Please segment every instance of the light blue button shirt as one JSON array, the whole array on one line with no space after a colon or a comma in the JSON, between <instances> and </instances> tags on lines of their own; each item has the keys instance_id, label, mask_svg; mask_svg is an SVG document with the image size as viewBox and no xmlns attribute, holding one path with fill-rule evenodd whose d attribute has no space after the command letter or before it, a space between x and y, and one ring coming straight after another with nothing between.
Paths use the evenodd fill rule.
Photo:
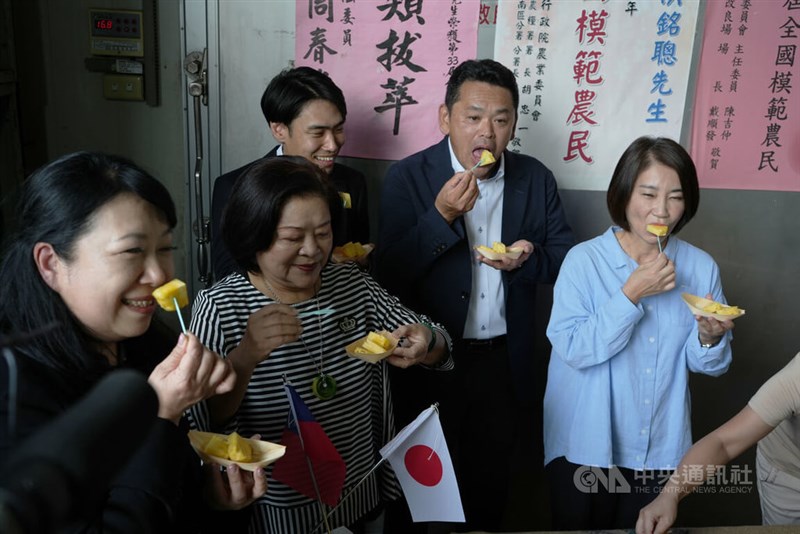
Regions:
<instances>
[{"instance_id":1,"label":"light blue button shirt","mask_svg":"<svg viewBox=\"0 0 800 534\"><path fill-rule=\"evenodd\" d=\"M471 266L472 280L468 311L462 338L469 339L488 339L506 334L505 299L502 283L502 272L475 259L474 251ZM501 157L498 171L493 177L477 180L479 195L472 210L463 215L470 250L479 245L491 247L494 241L502 242L503 203L504 181L504 158ZM448 138L452 166L455 172L464 172L464 168L455 156L450 139Z\"/></svg>"},{"instance_id":2,"label":"light blue button shirt","mask_svg":"<svg viewBox=\"0 0 800 534\"><path fill-rule=\"evenodd\" d=\"M703 297L710 292L715 300L725 303L717 265L707 253L675 237L670 237L664 252L675 264L678 286L669 292L643 298L636 306L623 294L622 287L638 264L623 251L614 234L620 228L612 227L602 235L574 247L566 257L554 288L554 302L547 333L552 346L544 408L545 463L564 455L571 463L604 467L617 466L633 469L673 469L691 445L689 371L717 376L726 372L731 362L731 332L726 333L718 345L708 349L700 347L696 320L680 296L683 291Z\"/></svg>"}]
</instances>

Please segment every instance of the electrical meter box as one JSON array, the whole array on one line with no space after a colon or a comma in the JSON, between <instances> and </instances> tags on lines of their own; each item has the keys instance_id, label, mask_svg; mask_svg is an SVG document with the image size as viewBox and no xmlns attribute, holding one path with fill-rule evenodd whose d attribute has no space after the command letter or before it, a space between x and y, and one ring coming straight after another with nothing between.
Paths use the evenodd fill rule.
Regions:
<instances>
[{"instance_id":1,"label":"electrical meter box","mask_svg":"<svg viewBox=\"0 0 800 534\"><path fill-rule=\"evenodd\" d=\"M89 8L90 24L90 54L94 56L111 56L144 57L144 47L142 17L142 11L101 9Z\"/></svg>"}]
</instances>

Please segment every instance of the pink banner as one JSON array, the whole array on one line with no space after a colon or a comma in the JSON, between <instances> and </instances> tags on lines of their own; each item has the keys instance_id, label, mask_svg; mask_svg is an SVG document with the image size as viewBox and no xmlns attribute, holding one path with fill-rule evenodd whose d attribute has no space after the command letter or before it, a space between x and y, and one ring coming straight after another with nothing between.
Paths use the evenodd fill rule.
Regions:
<instances>
[{"instance_id":1,"label":"pink banner","mask_svg":"<svg viewBox=\"0 0 800 534\"><path fill-rule=\"evenodd\" d=\"M800 89L797 85L798 71L796 54L800 36L800 0L751 2L716 1L706 3L704 35L693 116L691 153L697 165L701 186L705 188L800 191Z\"/></svg>"},{"instance_id":2,"label":"pink banner","mask_svg":"<svg viewBox=\"0 0 800 534\"><path fill-rule=\"evenodd\" d=\"M446 82L453 68L466 59L476 58L480 0L383 0L379 1L333 0L297 0L295 63L327 72L344 93L348 109L345 131L347 140L340 154L347 156L392 160L401 159L440 140L442 135L438 127L438 109L444 100Z\"/></svg>"}]
</instances>

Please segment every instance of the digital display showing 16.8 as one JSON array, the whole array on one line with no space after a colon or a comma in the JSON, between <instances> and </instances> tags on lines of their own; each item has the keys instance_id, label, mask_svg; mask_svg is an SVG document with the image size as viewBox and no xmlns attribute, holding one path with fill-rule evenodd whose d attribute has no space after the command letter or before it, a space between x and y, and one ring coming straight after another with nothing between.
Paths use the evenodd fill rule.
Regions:
<instances>
[{"instance_id":1,"label":"digital display showing 16.8","mask_svg":"<svg viewBox=\"0 0 800 534\"><path fill-rule=\"evenodd\" d=\"M117 12L110 11L106 12L96 12L92 13L91 23L91 32L93 37L110 37L132 39L138 39L141 35L141 17L139 13L125 12Z\"/></svg>"},{"instance_id":2,"label":"digital display showing 16.8","mask_svg":"<svg viewBox=\"0 0 800 534\"><path fill-rule=\"evenodd\" d=\"M97 30L112 30L113 26L113 19L109 18L103 18L97 17L94 22L94 28Z\"/></svg>"}]
</instances>

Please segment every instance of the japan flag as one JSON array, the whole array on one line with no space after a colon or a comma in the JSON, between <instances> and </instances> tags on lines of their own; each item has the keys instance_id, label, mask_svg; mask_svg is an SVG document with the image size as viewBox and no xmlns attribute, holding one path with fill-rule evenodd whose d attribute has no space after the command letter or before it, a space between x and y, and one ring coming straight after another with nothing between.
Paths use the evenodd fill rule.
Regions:
<instances>
[{"instance_id":1,"label":"japan flag","mask_svg":"<svg viewBox=\"0 0 800 534\"><path fill-rule=\"evenodd\" d=\"M455 474L436 408L432 406L420 414L415 421L408 425L391 441L380 450L380 454L390 462L403 489L414 522L431 521L464 522L465 519Z\"/></svg>"}]
</instances>

